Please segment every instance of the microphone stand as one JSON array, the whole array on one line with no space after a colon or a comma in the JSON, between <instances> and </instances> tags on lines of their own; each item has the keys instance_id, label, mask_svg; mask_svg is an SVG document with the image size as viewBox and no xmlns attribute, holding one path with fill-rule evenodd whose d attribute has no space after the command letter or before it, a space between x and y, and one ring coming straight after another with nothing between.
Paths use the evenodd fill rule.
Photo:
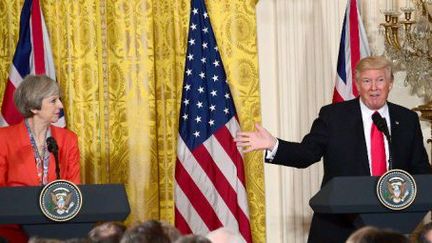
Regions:
<instances>
[{"instance_id":1,"label":"microphone stand","mask_svg":"<svg viewBox=\"0 0 432 243\"><path fill-rule=\"evenodd\" d=\"M56 175L58 181L60 178L60 169L59 165L58 150L58 146L54 138L52 137L48 137L46 141L47 143L48 151L52 153L54 156L56 167Z\"/></svg>"},{"instance_id":2,"label":"microphone stand","mask_svg":"<svg viewBox=\"0 0 432 243\"><path fill-rule=\"evenodd\" d=\"M58 154L58 150L55 150L51 153L53 153L55 159L56 169L56 175L58 181L60 178L60 172L59 163Z\"/></svg>"},{"instance_id":3,"label":"microphone stand","mask_svg":"<svg viewBox=\"0 0 432 243\"><path fill-rule=\"evenodd\" d=\"M390 135L386 135L387 143L388 144L389 158L388 160L389 170L392 170L393 169L392 158L392 144L391 137Z\"/></svg>"}]
</instances>

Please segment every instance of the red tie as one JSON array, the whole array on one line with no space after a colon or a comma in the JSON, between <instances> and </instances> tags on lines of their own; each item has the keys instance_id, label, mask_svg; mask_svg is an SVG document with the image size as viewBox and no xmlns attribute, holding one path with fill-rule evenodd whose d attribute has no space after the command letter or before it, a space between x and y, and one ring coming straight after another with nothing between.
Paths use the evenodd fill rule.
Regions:
<instances>
[{"instance_id":1,"label":"red tie","mask_svg":"<svg viewBox=\"0 0 432 243\"><path fill-rule=\"evenodd\" d=\"M386 172L386 159L384 143L384 137L382 132L378 130L378 129L374 123L372 123L371 134L371 154L372 164L372 176L380 176Z\"/></svg>"}]
</instances>

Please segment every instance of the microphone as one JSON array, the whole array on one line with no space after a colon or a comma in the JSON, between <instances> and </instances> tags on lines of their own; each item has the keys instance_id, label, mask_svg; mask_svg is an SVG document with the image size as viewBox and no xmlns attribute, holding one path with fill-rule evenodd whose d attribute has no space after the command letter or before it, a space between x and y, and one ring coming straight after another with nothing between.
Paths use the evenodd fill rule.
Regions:
<instances>
[{"instance_id":1,"label":"microphone","mask_svg":"<svg viewBox=\"0 0 432 243\"><path fill-rule=\"evenodd\" d=\"M48 151L54 155L56 166L56 170L57 180L60 179L60 171L58 155L58 146L56 141L53 137L49 137L46 139L47 147Z\"/></svg>"},{"instance_id":2,"label":"microphone","mask_svg":"<svg viewBox=\"0 0 432 243\"><path fill-rule=\"evenodd\" d=\"M381 132L383 132L386 137L388 141L391 141L391 137L388 128L387 123L385 118L381 117L381 115L377 112L373 114L372 117L373 122Z\"/></svg>"},{"instance_id":3,"label":"microphone","mask_svg":"<svg viewBox=\"0 0 432 243\"><path fill-rule=\"evenodd\" d=\"M58 153L58 147L56 141L53 137L49 137L46 139L48 151L52 153Z\"/></svg>"},{"instance_id":4,"label":"microphone","mask_svg":"<svg viewBox=\"0 0 432 243\"><path fill-rule=\"evenodd\" d=\"M381 115L377 112L375 112L372 116L373 123L377 126L378 130L380 131L386 136L388 144L389 154L388 165L389 163L389 170L393 169L392 168L392 154L391 143L392 145L391 139L391 135L390 135L386 120L385 118L381 117Z\"/></svg>"}]
</instances>

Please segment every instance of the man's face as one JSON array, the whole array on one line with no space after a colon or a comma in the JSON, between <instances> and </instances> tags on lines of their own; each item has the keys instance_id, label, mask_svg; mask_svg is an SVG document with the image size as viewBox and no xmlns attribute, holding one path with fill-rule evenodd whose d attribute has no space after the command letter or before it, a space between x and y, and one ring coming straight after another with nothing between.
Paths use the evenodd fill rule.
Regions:
<instances>
[{"instance_id":1,"label":"man's face","mask_svg":"<svg viewBox=\"0 0 432 243\"><path fill-rule=\"evenodd\" d=\"M366 70L360 73L360 77L356 82L360 98L367 107L372 110L377 110L384 106L386 102L387 98L392 86L393 82L391 79L389 71L385 69L377 69L375 70Z\"/></svg>"}]
</instances>

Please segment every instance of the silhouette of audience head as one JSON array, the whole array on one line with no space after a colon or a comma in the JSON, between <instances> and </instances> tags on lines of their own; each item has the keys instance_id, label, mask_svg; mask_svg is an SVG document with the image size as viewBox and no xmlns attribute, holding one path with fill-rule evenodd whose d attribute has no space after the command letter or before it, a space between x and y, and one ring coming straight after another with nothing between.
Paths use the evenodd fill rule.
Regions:
<instances>
[{"instance_id":1,"label":"silhouette of audience head","mask_svg":"<svg viewBox=\"0 0 432 243\"><path fill-rule=\"evenodd\" d=\"M35 236L33 236L29 238L28 243L62 243L62 241L57 239L51 238L47 238ZM8 241L3 241L6 242Z\"/></svg>"},{"instance_id":2,"label":"silhouette of audience head","mask_svg":"<svg viewBox=\"0 0 432 243\"><path fill-rule=\"evenodd\" d=\"M165 233L162 226L161 222L154 220L149 220L132 227L125 231L120 241L122 243L169 243L171 242L169 238Z\"/></svg>"},{"instance_id":3,"label":"silhouette of audience head","mask_svg":"<svg viewBox=\"0 0 432 243\"><path fill-rule=\"evenodd\" d=\"M356 231L347 239L346 243L409 243L408 238L407 238L402 234L388 230L383 230L375 227L367 226L362 228L361 228Z\"/></svg>"},{"instance_id":4,"label":"silhouette of audience head","mask_svg":"<svg viewBox=\"0 0 432 243\"><path fill-rule=\"evenodd\" d=\"M123 235L126 229L125 225L119 222L105 222L103 223L98 225L93 228L88 234L88 236L92 242L99 243L115 243L119 242Z\"/></svg>"},{"instance_id":5,"label":"silhouette of audience head","mask_svg":"<svg viewBox=\"0 0 432 243\"><path fill-rule=\"evenodd\" d=\"M432 243L432 222L428 222L430 223L425 224L420 231L417 236L417 242L420 243Z\"/></svg>"},{"instance_id":6,"label":"silhouette of audience head","mask_svg":"<svg viewBox=\"0 0 432 243\"><path fill-rule=\"evenodd\" d=\"M244 242L240 234L233 231L228 228L224 227L215 230L208 233L206 237L211 240L212 243L242 243Z\"/></svg>"},{"instance_id":7,"label":"silhouette of audience head","mask_svg":"<svg viewBox=\"0 0 432 243\"><path fill-rule=\"evenodd\" d=\"M212 243L209 239L205 237L200 235L195 235L191 234L189 235L183 236L176 240L175 243Z\"/></svg>"},{"instance_id":8,"label":"silhouette of audience head","mask_svg":"<svg viewBox=\"0 0 432 243\"><path fill-rule=\"evenodd\" d=\"M161 221L162 228L165 234L167 235L171 242L175 242L176 240L182 236L182 235L178 229L176 228L171 224L164 221Z\"/></svg>"},{"instance_id":9,"label":"silhouette of audience head","mask_svg":"<svg viewBox=\"0 0 432 243\"><path fill-rule=\"evenodd\" d=\"M71 238L63 240L52 238L47 238L36 236L32 236L28 241L28 243L92 243L92 241L88 238L81 238L79 237ZM9 241L4 241L5 243ZM0 243L2 243L1 240Z\"/></svg>"},{"instance_id":10,"label":"silhouette of audience head","mask_svg":"<svg viewBox=\"0 0 432 243\"><path fill-rule=\"evenodd\" d=\"M142 222L128 228L121 222L105 222L97 225L88 233L87 238L73 238L65 240L37 237L31 237L28 242L31 243L119 243L173 243L244 243L242 236L237 232L233 231L228 228L222 227L207 234L207 237L201 235L193 234L182 236L179 230L172 225L166 222L155 220L147 220L149 221ZM7 241L2 241L0 236L0 243L7 243ZM358 243L356 241L352 243Z\"/></svg>"},{"instance_id":11,"label":"silhouette of audience head","mask_svg":"<svg viewBox=\"0 0 432 243\"><path fill-rule=\"evenodd\" d=\"M83 238L75 237L77 238L72 238L64 240L65 241L59 241L62 243L92 243L92 241L88 238Z\"/></svg>"}]
</instances>

